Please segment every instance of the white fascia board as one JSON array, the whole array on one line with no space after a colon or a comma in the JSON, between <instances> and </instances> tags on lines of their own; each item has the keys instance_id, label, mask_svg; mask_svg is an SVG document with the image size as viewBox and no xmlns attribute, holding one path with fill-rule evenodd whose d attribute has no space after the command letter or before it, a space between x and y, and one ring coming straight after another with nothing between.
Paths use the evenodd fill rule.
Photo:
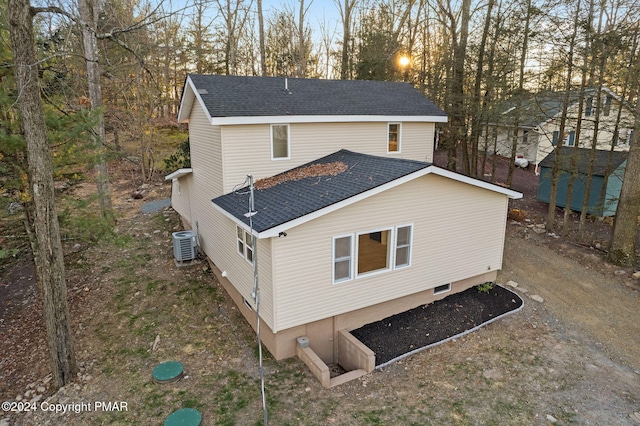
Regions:
<instances>
[{"instance_id":1,"label":"white fascia board","mask_svg":"<svg viewBox=\"0 0 640 426\"><path fill-rule=\"evenodd\" d=\"M187 77L184 88L177 119L179 123L184 123L188 122L194 101L197 100L207 117L209 122L212 122L212 118L193 82L190 77Z\"/></svg>"},{"instance_id":2,"label":"white fascia board","mask_svg":"<svg viewBox=\"0 0 640 426\"><path fill-rule=\"evenodd\" d=\"M242 228L247 232L251 233L251 230L245 223L237 219L235 216L228 212L224 209L216 204L212 201L211 202L212 206L219 212L223 214L223 215L231 220L237 225ZM254 230L252 234L258 237L259 234Z\"/></svg>"},{"instance_id":3,"label":"white fascia board","mask_svg":"<svg viewBox=\"0 0 640 426\"><path fill-rule=\"evenodd\" d=\"M523 197L523 194L501 186L467 176L434 166L430 166L430 173L452 179L461 182L502 194L513 199L519 199Z\"/></svg>"},{"instance_id":4,"label":"white fascia board","mask_svg":"<svg viewBox=\"0 0 640 426\"><path fill-rule=\"evenodd\" d=\"M180 178L193 172L193 168L182 168L177 170L166 176L165 175L165 180L176 180Z\"/></svg>"},{"instance_id":5,"label":"white fascia board","mask_svg":"<svg viewBox=\"0 0 640 426\"><path fill-rule=\"evenodd\" d=\"M230 117L213 117L210 121L212 125L233 125L256 124L278 124L301 123L328 123L369 122L424 122L445 123L449 120L447 116L398 116L376 115L289 115L285 116L252 116Z\"/></svg>"}]
</instances>

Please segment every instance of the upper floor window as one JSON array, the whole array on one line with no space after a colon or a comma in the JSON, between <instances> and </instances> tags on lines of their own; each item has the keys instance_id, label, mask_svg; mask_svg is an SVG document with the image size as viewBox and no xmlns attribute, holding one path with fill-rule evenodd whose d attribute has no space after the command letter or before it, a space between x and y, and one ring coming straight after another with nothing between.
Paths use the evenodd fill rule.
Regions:
<instances>
[{"instance_id":1,"label":"upper floor window","mask_svg":"<svg viewBox=\"0 0 640 426\"><path fill-rule=\"evenodd\" d=\"M575 146L575 131L572 131L567 134L565 132L565 136L563 139L563 146L567 146L571 147Z\"/></svg>"},{"instance_id":2,"label":"upper floor window","mask_svg":"<svg viewBox=\"0 0 640 426\"><path fill-rule=\"evenodd\" d=\"M588 117L593 115L593 103L594 99L592 96L587 98L586 103L585 112L585 116Z\"/></svg>"},{"instance_id":3,"label":"upper floor window","mask_svg":"<svg viewBox=\"0 0 640 426\"><path fill-rule=\"evenodd\" d=\"M279 124L277 125L271 125L271 149L272 159L286 159L290 158L289 128L289 125L285 124Z\"/></svg>"},{"instance_id":4,"label":"upper floor window","mask_svg":"<svg viewBox=\"0 0 640 426\"><path fill-rule=\"evenodd\" d=\"M401 127L400 123L388 123L388 153L396 152L400 152L400 145Z\"/></svg>"},{"instance_id":5,"label":"upper floor window","mask_svg":"<svg viewBox=\"0 0 640 426\"><path fill-rule=\"evenodd\" d=\"M603 111L604 116L609 116L611 111L612 100L612 96L611 95L607 95L605 99L605 101Z\"/></svg>"}]
</instances>

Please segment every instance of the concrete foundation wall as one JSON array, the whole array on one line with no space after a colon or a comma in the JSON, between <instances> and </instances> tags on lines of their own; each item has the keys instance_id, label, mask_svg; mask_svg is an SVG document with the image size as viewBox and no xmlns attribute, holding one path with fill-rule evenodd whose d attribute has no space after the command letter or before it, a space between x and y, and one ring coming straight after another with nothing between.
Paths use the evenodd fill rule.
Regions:
<instances>
[{"instance_id":1,"label":"concrete foundation wall","mask_svg":"<svg viewBox=\"0 0 640 426\"><path fill-rule=\"evenodd\" d=\"M432 289L327 319L291 328L275 333L262 321L260 326L262 342L277 361L298 355L298 347L296 339L301 336L309 337L309 349L325 364L339 363L346 369L371 371L371 361L375 367L375 358L371 360L368 353L362 348L358 346L359 342L349 334L350 338L340 332L344 330L350 331L367 324L443 298L482 283L496 280L497 271L492 271L485 274L453 283L449 292L434 295ZM213 271L222 285L233 300L241 313L254 330L256 329L256 318L255 311L246 306L242 297L227 278L221 276L221 272L216 266L212 265Z\"/></svg>"},{"instance_id":2,"label":"concrete foundation wall","mask_svg":"<svg viewBox=\"0 0 640 426\"><path fill-rule=\"evenodd\" d=\"M339 330L337 333L338 358L336 362L348 371L357 370L363 370L368 373L375 369L375 353L347 331L345 330Z\"/></svg>"}]
</instances>

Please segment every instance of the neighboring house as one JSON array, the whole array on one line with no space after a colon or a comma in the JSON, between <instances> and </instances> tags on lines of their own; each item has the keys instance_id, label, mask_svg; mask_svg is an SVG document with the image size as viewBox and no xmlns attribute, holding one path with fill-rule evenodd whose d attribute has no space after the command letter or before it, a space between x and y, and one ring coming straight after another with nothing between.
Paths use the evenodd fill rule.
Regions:
<instances>
[{"instance_id":1,"label":"neighboring house","mask_svg":"<svg viewBox=\"0 0 640 426\"><path fill-rule=\"evenodd\" d=\"M544 92L533 94L529 93L513 98L497 107L490 124L486 127L480 146L501 156L511 157L514 138L517 142L516 154L521 155L536 166L537 173L539 164L560 142L565 146L577 146L588 149L593 145L596 117L598 118L596 145L596 149L610 151L613 143L615 151L628 151L634 122L632 111L619 96L604 86L600 95L600 105L597 105L598 95L597 89L591 88L585 90L581 122L580 140L576 140L580 96L578 91L570 92L564 133L560 136L560 125L565 92Z\"/></svg>"},{"instance_id":2,"label":"neighboring house","mask_svg":"<svg viewBox=\"0 0 640 426\"><path fill-rule=\"evenodd\" d=\"M615 215L622 185L628 152L624 151L608 151L596 150L594 163L589 174L591 150L583 148L565 148L560 151L559 166L559 173L556 198L556 205L560 207L566 207L569 181L573 170L574 178L570 210L581 212L586 191L587 177L591 173L587 212L592 215L603 216L610 216ZM553 151L539 163L540 172L537 198L541 201L549 203L551 190L552 172L556 153Z\"/></svg>"},{"instance_id":3,"label":"neighboring house","mask_svg":"<svg viewBox=\"0 0 640 426\"><path fill-rule=\"evenodd\" d=\"M188 122L192 167L173 172L172 204L187 226L196 231L200 248L206 254L219 278L247 320L255 327L254 266L257 257L260 297L261 334L263 342L277 360L298 354L308 364L339 363L344 367L373 369L371 362L362 367L367 352L351 339L347 331L493 279L501 267L508 200L522 194L432 166L435 123L447 121L444 113L409 84L389 82L188 75L179 114L179 122ZM254 213L249 214L248 174L255 178ZM307 336L313 356L298 352L297 337Z\"/></svg>"}]
</instances>

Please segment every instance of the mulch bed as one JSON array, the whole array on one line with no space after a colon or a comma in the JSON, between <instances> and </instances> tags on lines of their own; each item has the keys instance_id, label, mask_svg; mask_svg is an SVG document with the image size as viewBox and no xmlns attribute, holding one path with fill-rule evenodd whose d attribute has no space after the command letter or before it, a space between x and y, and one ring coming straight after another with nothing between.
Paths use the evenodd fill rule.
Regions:
<instances>
[{"instance_id":1,"label":"mulch bed","mask_svg":"<svg viewBox=\"0 0 640 426\"><path fill-rule=\"evenodd\" d=\"M377 367L401 357L406 354L417 351L474 329L507 313L519 309L523 304L522 299L514 293L495 284L489 292L480 292L475 286L463 292L450 295L445 298L384 319L364 326L350 332L375 353Z\"/></svg>"}]
</instances>

